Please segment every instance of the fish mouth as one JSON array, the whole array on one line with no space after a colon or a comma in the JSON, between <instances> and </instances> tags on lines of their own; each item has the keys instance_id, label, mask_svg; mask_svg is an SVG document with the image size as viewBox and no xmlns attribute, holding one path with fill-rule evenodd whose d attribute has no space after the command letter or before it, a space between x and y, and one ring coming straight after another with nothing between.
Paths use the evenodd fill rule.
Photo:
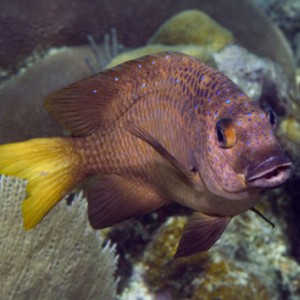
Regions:
<instances>
[{"instance_id":1,"label":"fish mouth","mask_svg":"<svg viewBox=\"0 0 300 300\"><path fill-rule=\"evenodd\" d=\"M266 189L269 188L274 188L280 185L286 181L290 177L292 161L290 159L285 153L283 153L269 158L253 168L249 168L246 173L245 180L248 187L253 187Z\"/></svg>"}]
</instances>

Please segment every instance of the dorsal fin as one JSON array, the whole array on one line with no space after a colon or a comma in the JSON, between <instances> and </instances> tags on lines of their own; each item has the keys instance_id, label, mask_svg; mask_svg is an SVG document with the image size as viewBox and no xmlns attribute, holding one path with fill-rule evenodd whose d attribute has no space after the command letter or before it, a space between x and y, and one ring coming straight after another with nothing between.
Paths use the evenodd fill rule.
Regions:
<instances>
[{"instance_id":1,"label":"dorsal fin","mask_svg":"<svg viewBox=\"0 0 300 300\"><path fill-rule=\"evenodd\" d=\"M72 84L49 95L45 101L45 106L49 113L66 129L74 136L83 136L91 133L98 128L103 127L107 127L125 113L129 108L146 95L166 88L167 84L165 78L166 72L171 72L171 68L184 58L185 64L195 60L183 54L177 53L162 53L151 55L127 62L113 68ZM165 84L158 84L163 80Z\"/></svg>"}]
</instances>

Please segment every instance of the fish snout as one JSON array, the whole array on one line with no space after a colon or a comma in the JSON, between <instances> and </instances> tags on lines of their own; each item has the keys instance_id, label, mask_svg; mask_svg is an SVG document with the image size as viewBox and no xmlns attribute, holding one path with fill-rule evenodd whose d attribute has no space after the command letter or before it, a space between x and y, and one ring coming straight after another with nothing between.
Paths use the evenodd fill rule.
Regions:
<instances>
[{"instance_id":1,"label":"fish snout","mask_svg":"<svg viewBox=\"0 0 300 300\"><path fill-rule=\"evenodd\" d=\"M289 177L291 173L291 168L292 162L288 155L283 152L279 153L281 154L277 154L270 157L258 164L253 167L249 167L246 171L245 178L246 183L248 187L253 187L265 189L270 188L274 188L285 182Z\"/></svg>"}]
</instances>

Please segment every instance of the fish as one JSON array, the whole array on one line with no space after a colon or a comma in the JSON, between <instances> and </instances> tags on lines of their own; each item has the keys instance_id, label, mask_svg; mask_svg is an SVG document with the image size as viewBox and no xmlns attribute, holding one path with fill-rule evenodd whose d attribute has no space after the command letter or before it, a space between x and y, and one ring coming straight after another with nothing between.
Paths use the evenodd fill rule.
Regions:
<instances>
[{"instance_id":1,"label":"fish","mask_svg":"<svg viewBox=\"0 0 300 300\"><path fill-rule=\"evenodd\" d=\"M275 114L268 105L252 101L228 78L213 68L188 55L174 52L163 52L129 61L58 90L46 97L44 105L49 113L70 135L61 137L37 138L20 142L0 145L0 173L27 179L27 194L22 204L24 229L29 230L37 226L53 207L76 187L83 186L88 202L87 214L91 226L96 229L108 227L175 202L194 210L183 230L175 256L182 257L209 250L221 236L232 218L254 207L260 199L264 191L279 186L287 180L291 173L292 161L282 149L274 133L277 121Z\"/></svg>"}]
</instances>

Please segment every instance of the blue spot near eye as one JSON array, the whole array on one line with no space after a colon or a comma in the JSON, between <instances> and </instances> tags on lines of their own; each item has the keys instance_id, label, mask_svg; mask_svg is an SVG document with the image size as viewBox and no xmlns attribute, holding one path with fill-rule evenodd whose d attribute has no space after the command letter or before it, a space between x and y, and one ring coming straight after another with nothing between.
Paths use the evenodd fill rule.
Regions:
<instances>
[{"instance_id":1,"label":"blue spot near eye","mask_svg":"<svg viewBox=\"0 0 300 300\"><path fill-rule=\"evenodd\" d=\"M201 75L199 79L200 81L204 80L205 76L203 75Z\"/></svg>"},{"instance_id":2,"label":"blue spot near eye","mask_svg":"<svg viewBox=\"0 0 300 300\"><path fill-rule=\"evenodd\" d=\"M142 88L145 88L146 84L144 82L142 85Z\"/></svg>"},{"instance_id":3,"label":"blue spot near eye","mask_svg":"<svg viewBox=\"0 0 300 300\"><path fill-rule=\"evenodd\" d=\"M143 66L140 64L138 64L138 68L141 68Z\"/></svg>"},{"instance_id":4,"label":"blue spot near eye","mask_svg":"<svg viewBox=\"0 0 300 300\"><path fill-rule=\"evenodd\" d=\"M246 114L249 118L252 114L250 113L246 113Z\"/></svg>"},{"instance_id":5,"label":"blue spot near eye","mask_svg":"<svg viewBox=\"0 0 300 300\"><path fill-rule=\"evenodd\" d=\"M214 114L215 118L218 114L218 111L215 111Z\"/></svg>"},{"instance_id":6,"label":"blue spot near eye","mask_svg":"<svg viewBox=\"0 0 300 300\"><path fill-rule=\"evenodd\" d=\"M250 145L251 143L252 142L248 141L247 140L246 145Z\"/></svg>"},{"instance_id":7,"label":"blue spot near eye","mask_svg":"<svg viewBox=\"0 0 300 300\"><path fill-rule=\"evenodd\" d=\"M117 77L116 76L114 80L117 81L120 79Z\"/></svg>"},{"instance_id":8,"label":"blue spot near eye","mask_svg":"<svg viewBox=\"0 0 300 300\"><path fill-rule=\"evenodd\" d=\"M242 97L243 95L244 97L244 92L243 94L242 92L238 95Z\"/></svg>"},{"instance_id":9,"label":"blue spot near eye","mask_svg":"<svg viewBox=\"0 0 300 300\"><path fill-rule=\"evenodd\" d=\"M93 91L93 94L96 94L97 92L97 90L95 88Z\"/></svg>"},{"instance_id":10,"label":"blue spot near eye","mask_svg":"<svg viewBox=\"0 0 300 300\"><path fill-rule=\"evenodd\" d=\"M199 108L199 103L198 103L194 105L194 108L195 110Z\"/></svg>"},{"instance_id":11,"label":"blue spot near eye","mask_svg":"<svg viewBox=\"0 0 300 300\"><path fill-rule=\"evenodd\" d=\"M226 104L230 104L230 99L227 99L226 102Z\"/></svg>"},{"instance_id":12,"label":"blue spot near eye","mask_svg":"<svg viewBox=\"0 0 300 300\"><path fill-rule=\"evenodd\" d=\"M152 62L153 66L155 63L154 59Z\"/></svg>"},{"instance_id":13,"label":"blue spot near eye","mask_svg":"<svg viewBox=\"0 0 300 300\"><path fill-rule=\"evenodd\" d=\"M263 114L262 112L260 115L261 118L264 118L265 116L264 112Z\"/></svg>"},{"instance_id":14,"label":"blue spot near eye","mask_svg":"<svg viewBox=\"0 0 300 300\"><path fill-rule=\"evenodd\" d=\"M175 83L178 83L179 81L179 79L177 77L175 80Z\"/></svg>"},{"instance_id":15,"label":"blue spot near eye","mask_svg":"<svg viewBox=\"0 0 300 300\"><path fill-rule=\"evenodd\" d=\"M210 103L212 101L211 96L209 99L208 97L208 102Z\"/></svg>"},{"instance_id":16,"label":"blue spot near eye","mask_svg":"<svg viewBox=\"0 0 300 300\"><path fill-rule=\"evenodd\" d=\"M220 90L217 90L216 93L216 95L220 95Z\"/></svg>"},{"instance_id":17,"label":"blue spot near eye","mask_svg":"<svg viewBox=\"0 0 300 300\"><path fill-rule=\"evenodd\" d=\"M241 125L243 123L241 121L237 121L237 125Z\"/></svg>"}]
</instances>

